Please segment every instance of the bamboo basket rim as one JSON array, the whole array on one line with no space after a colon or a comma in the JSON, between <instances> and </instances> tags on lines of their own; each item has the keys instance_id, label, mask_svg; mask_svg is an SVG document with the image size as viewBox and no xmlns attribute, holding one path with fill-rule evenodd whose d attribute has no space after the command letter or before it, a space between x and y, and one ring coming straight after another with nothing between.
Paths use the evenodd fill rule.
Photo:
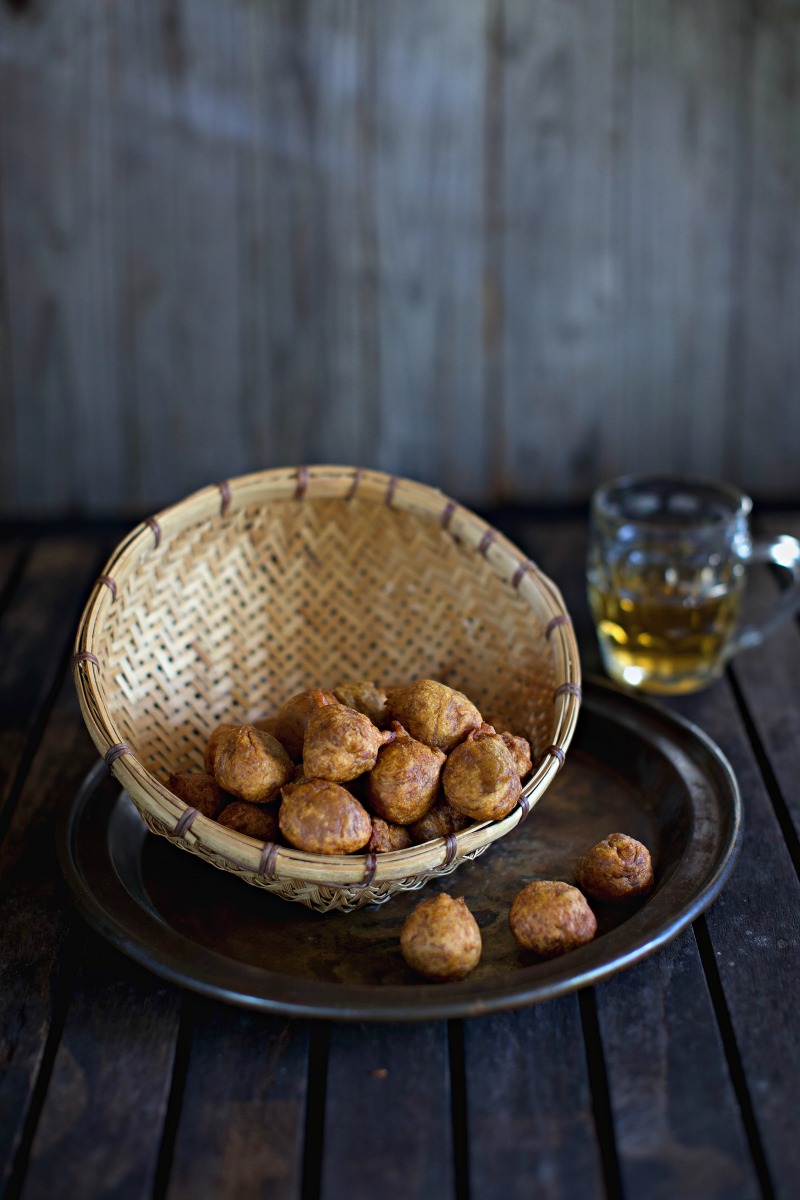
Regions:
<instances>
[{"instance_id":1,"label":"bamboo basket rim","mask_svg":"<svg viewBox=\"0 0 800 1200\"><path fill-rule=\"evenodd\" d=\"M273 468L237 477L201 489L138 524L116 547L95 583L79 624L74 645L73 672L82 715L94 744L116 778L142 810L163 826L168 839L190 851L197 845L226 861L220 866L268 881L300 882L337 889L373 886L382 883L412 886L415 877L448 872L464 857L476 855L523 820L561 768L575 729L581 700L581 676L577 640L559 588L502 533L436 488L376 470L334 465ZM402 850L376 854L322 855L262 842L237 832L191 809L144 767L124 741L108 707L102 676L102 647L104 626L120 587L133 575L145 554L157 553L176 535L202 521L227 516L253 504L267 506L274 501L352 500L356 498L387 505L439 524L457 540L481 554L499 576L523 598L536 596L551 615L545 633L554 651L556 684L553 699L556 710L552 743L523 788L518 805L504 819L474 824L450 838L440 838Z\"/></svg>"}]
</instances>

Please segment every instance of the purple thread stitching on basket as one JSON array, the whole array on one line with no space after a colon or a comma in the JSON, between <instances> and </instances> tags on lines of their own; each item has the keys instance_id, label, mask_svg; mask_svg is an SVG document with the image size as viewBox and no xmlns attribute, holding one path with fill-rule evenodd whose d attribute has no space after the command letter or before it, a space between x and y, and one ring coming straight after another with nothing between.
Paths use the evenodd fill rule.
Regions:
<instances>
[{"instance_id":1,"label":"purple thread stitching on basket","mask_svg":"<svg viewBox=\"0 0 800 1200\"><path fill-rule=\"evenodd\" d=\"M561 625L565 625L569 623L569 617L565 614L559 614L551 619L545 629L545 638L549 640L550 637L555 628Z\"/></svg>"},{"instance_id":2,"label":"purple thread stitching on basket","mask_svg":"<svg viewBox=\"0 0 800 1200\"><path fill-rule=\"evenodd\" d=\"M231 504L232 496L231 490L229 482L226 480L219 483L218 486L221 496L221 506L220 515L223 517L227 516Z\"/></svg>"},{"instance_id":3,"label":"purple thread stitching on basket","mask_svg":"<svg viewBox=\"0 0 800 1200\"><path fill-rule=\"evenodd\" d=\"M355 497L364 473L363 469L359 467L355 471L350 489L346 497L346 501L352 501Z\"/></svg>"},{"instance_id":4,"label":"purple thread stitching on basket","mask_svg":"<svg viewBox=\"0 0 800 1200\"><path fill-rule=\"evenodd\" d=\"M184 838L198 813L197 809L189 806L183 813L176 823L173 833L177 838Z\"/></svg>"},{"instance_id":5,"label":"purple thread stitching on basket","mask_svg":"<svg viewBox=\"0 0 800 1200\"><path fill-rule=\"evenodd\" d=\"M154 535L156 549L160 546L162 534L160 523L158 521L155 517L149 517L145 519L145 524L149 526L152 530Z\"/></svg>"},{"instance_id":6,"label":"purple thread stitching on basket","mask_svg":"<svg viewBox=\"0 0 800 1200\"><path fill-rule=\"evenodd\" d=\"M109 769L113 762L124 755L132 753L129 747L126 743L119 743L109 748L104 755L104 760Z\"/></svg>"},{"instance_id":7,"label":"purple thread stitching on basket","mask_svg":"<svg viewBox=\"0 0 800 1200\"><path fill-rule=\"evenodd\" d=\"M558 760L558 768L559 772L563 768L565 761L565 753L562 747L555 745L551 745L546 749L545 754L554 757Z\"/></svg>"},{"instance_id":8,"label":"purple thread stitching on basket","mask_svg":"<svg viewBox=\"0 0 800 1200\"><path fill-rule=\"evenodd\" d=\"M456 856L458 847L457 838L455 834L451 834L446 836L445 840L446 844L446 851L444 860L442 866L444 868L449 867L453 862Z\"/></svg>"},{"instance_id":9,"label":"purple thread stitching on basket","mask_svg":"<svg viewBox=\"0 0 800 1200\"><path fill-rule=\"evenodd\" d=\"M310 474L308 466L300 466L297 472L297 483L295 493L295 499L300 500L303 498L308 488L310 479Z\"/></svg>"},{"instance_id":10,"label":"purple thread stitching on basket","mask_svg":"<svg viewBox=\"0 0 800 1200\"><path fill-rule=\"evenodd\" d=\"M100 665L99 659L92 653L87 651L81 651L75 653L72 658L72 667L73 669L82 662L90 662L99 667Z\"/></svg>"},{"instance_id":11,"label":"purple thread stitching on basket","mask_svg":"<svg viewBox=\"0 0 800 1200\"><path fill-rule=\"evenodd\" d=\"M579 684L568 682L560 685L554 690L554 699L561 695L573 695L579 698L582 696L582 690Z\"/></svg>"},{"instance_id":12,"label":"purple thread stitching on basket","mask_svg":"<svg viewBox=\"0 0 800 1200\"><path fill-rule=\"evenodd\" d=\"M440 519L441 527L446 530L448 529L452 518L456 510L457 506L453 500L449 500L442 512Z\"/></svg>"},{"instance_id":13,"label":"purple thread stitching on basket","mask_svg":"<svg viewBox=\"0 0 800 1200\"><path fill-rule=\"evenodd\" d=\"M375 876L377 868L377 858L375 852L368 852L365 857L365 868L363 877L361 881L361 886L369 886L372 882Z\"/></svg>"},{"instance_id":14,"label":"purple thread stitching on basket","mask_svg":"<svg viewBox=\"0 0 800 1200\"><path fill-rule=\"evenodd\" d=\"M116 581L111 577L107 575L101 574L98 578L97 582L103 584L109 588L115 602L117 598L118 592Z\"/></svg>"},{"instance_id":15,"label":"purple thread stitching on basket","mask_svg":"<svg viewBox=\"0 0 800 1200\"><path fill-rule=\"evenodd\" d=\"M261 876L265 876L271 880L275 880L276 860L279 846L272 842L265 842L261 855L259 866L257 874Z\"/></svg>"},{"instance_id":16,"label":"purple thread stitching on basket","mask_svg":"<svg viewBox=\"0 0 800 1200\"><path fill-rule=\"evenodd\" d=\"M514 589L518 589L525 574L535 568L533 562L529 560L525 560L519 564L512 578L511 582Z\"/></svg>"},{"instance_id":17,"label":"purple thread stitching on basket","mask_svg":"<svg viewBox=\"0 0 800 1200\"><path fill-rule=\"evenodd\" d=\"M393 500L398 483L398 478L395 476L391 476L388 483L386 493L385 502L388 506L392 505Z\"/></svg>"},{"instance_id":18,"label":"purple thread stitching on basket","mask_svg":"<svg viewBox=\"0 0 800 1200\"><path fill-rule=\"evenodd\" d=\"M495 539L497 535L495 530L491 528L487 528L484 533L478 546L478 550L481 555L486 557L489 547Z\"/></svg>"},{"instance_id":19,"label":"purple thread stitching on basket","mask_svg":"<svg viewBox=\"0 0 800 1200\"><path fill-rule=\"evenodd\" d=\"M529 796L524 795L520 797L518 806L522 812L519 823L525 820L529 814L531 807L531 801Z\"/></svg>"}]
</instances>

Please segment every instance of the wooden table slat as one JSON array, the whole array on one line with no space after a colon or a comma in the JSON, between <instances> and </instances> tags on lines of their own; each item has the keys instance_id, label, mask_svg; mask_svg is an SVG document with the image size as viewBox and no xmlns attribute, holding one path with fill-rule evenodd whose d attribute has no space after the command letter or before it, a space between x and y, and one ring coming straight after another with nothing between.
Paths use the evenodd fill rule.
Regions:
<instances>
[{"instance_id":1,"label":"wooden table slat","mask_svg":"<svg viewBox=\"0 0 800 1200\"><path fill-rule=\"evenodd\" d=\"M740 693L752 736L756 737L760 763L797 868L800 872L800 795L796 783L800 769L800 687L800 632L797 621L791 621L759 646L742 653L733 661L732 673ZM756 614L764 614L776 602L782 586L769 570L756 567L749 571L746 601L754 606ZM800 538L800 518L795 515L779 514L759 521L759 528L766 535L789 533Z\"/></svg>"},{"instance_id":2,"label":"wooden table slat","mask_svg":"<svg viewBox=\"0 0 800 1200\"><path fill-rule=\"evenodd\" d=\"M691 1196L693 1200L746 1200L760 1196L762 1190L752 1160L693 934L688 930L650 958L596 988L596 1000L624 1195L669 1200L677 1196Z\"/></svg>"},{"instance_id":3,"label":"wooden table slat","mask_svg":"<svg viewBox=\"0 0 800 1200\"><path fill-rule=\"evenodd\" d=\"M6 1071L0 1072L0 1190L11 1173L24 1128L27 1109L33 1094L59 992L55 982L64 940L76 919L61 878L55 852L53 827L60 808L70 803L88 769L96 760L96 753L83 724L71 678L65 678L0 849L0 1055Z\"/></svg>"},{"instance_id":4,"label":"wooden table slat","mask_svg":"<svg viewBox=\"0 0 800 1200\"><path fill-rule=\"evenodd\" d=\"M45 1195L54 1200L92 1200L116 1195L131 1200L150 1200L156 1175L162 1129L170 1087L180 1011L180 991L164 984L92 936L88 955L79 974L37 1128L21 1200L34 1200Z\"/></svg>"},{"instance_id":5,"label":"wooden table slat","mask_svg":"<svg viewBox=\"0 0 800 1200\"><path fill-rule=\"evenodd\" d=\"M592 1095L578 1001L573 995L540 1005L465 1022L466 1096L470 1193L484 1200L527 1200L532 1196L546 1200L573 1195L584 1200L606 1196L601 1155L594 1124Z\"/></svg>"},{"instance_id":6,"label":"wooden table slat","mask_svg":"<svg viewBox=\"0 0 800 1200\"><path fill-rule=\"evenodd\" d=\"M798 1108L786 1098L796 1094L796 1081L800 1075L800 1028L797 1021L797 990L800 977L800 883L746 734L730 687L725 680L710 690L673 704L714 738L732 764L743 796L745 817L742 848L734 871L724 891L705 916L759 1134L776 1197L794 1198L800 1171L800 1140L797 1136Z\"/></svg>"},{"instance_id":7,"label":"wooden table slat","mask_svg":"<svg viewBox=\"0 0 800 1200\"><path fill-rule=\"evenodd\" d=\"M3 810L9 799L37 717L42 711L64 665L91 582L99 570L100 548L91 540L49 537L34 545L0 621L0 831L7 816Z\"/></svg>"},{"instance_id":8,"label":"wooden table slat","mask_svg":"<svg viewBox=\"0 0 800 1200\"><path fill-rule=\"evenodd\" d=\"M235 1010L203 1000L192 1003L192 1035L179 1119L165 1194L167 1200L189 1200L210 1194L217 1200L249 1200L258 1196L268 1200L299 1200L301 1193L309 1049L309 1027L304 1023Z\"/></svg>"},{"instance_id":9,"label":"wooden table slat","mask_svg":"<svg viewBox=\"0 0 800 1200\"><path fill-rule=\"evenodd\" d=\"M15 540L10 540L9 542L0 544L0 615L11 598L23 566L26 551L23 545Z\"/></svg>"},{"instance_id":10,"label":"wooden table slat","mask_svg":"<svg viewBox=\"0 0 800 1200\"><path fill-rule=\"evenodd\" d=\"M325 1114L320 1200L374 1200L377 1190L382 1200L426 1200L435 1196L450 1197L454 1191L454 1172L448 1035L446 1022L405 1025L332 1025L331 1030Z\"/></svg>"}]
</instances>

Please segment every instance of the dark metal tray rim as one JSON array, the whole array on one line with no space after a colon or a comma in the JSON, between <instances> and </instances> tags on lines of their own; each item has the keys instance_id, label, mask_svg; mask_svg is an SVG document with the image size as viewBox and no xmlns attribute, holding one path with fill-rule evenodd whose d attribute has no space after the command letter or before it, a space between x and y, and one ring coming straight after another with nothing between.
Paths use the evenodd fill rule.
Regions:
<instances>
[{"instance_id":1,"label":"dark metal tray rim","mask_svg":"<svg viewBox=\"0 0 800 1200\"><path fill-rule=\"evenodd\" d=\"M568 956L521 968L506 980L380 987L369 985L328 983L273 972L230 958L194 942L167 926L158 915L143 908L120 881L112 913L89 887L74 852L82 811L108 773L102 760L91 769L56 829L57 847L62 871L79 910L94 930L129 957L167 981L209 997L249 1009L295 1017L346 1020L403 1021L476 1016L551 999L601 982L653 953L694 921L716 898L730 874L741 840L743 815L740 791L731 765L714 741L695 724L652 701L640 698L602 680L584 680L584 702L630 706L633 721L662 725L675 739L694 742L718 777L717 783L727 792L732 811L729 834L701 886L674 908L671 892L681 882L673 878L625 923Z\"/></svg>"}]
</instances>

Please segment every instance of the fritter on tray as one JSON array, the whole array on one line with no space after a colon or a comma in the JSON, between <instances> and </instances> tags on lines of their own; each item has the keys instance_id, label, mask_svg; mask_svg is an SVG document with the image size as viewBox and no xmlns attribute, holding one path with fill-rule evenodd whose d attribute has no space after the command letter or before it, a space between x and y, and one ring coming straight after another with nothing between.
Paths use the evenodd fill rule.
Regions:
<instances>
[{"instance_id":1,"label":"fritter on tray","mask_svg":"<svg viewBox=\"0 0 800 1200\"><path fill-rule=\"evenodd\" d=\"M521 793L520 777L513 755L502 738L487 728L470 732L466 740L451 752L444 767L442 781L446 798L452 807L476 820L497 820L507 815L515 806Z\"/></svg>"},{"instance_id":2,"label":"fritter on tray","mask_svg":"<svg viewBox=\"0 0 800 1200\"><path fill-rule=\"evenodd\" d=\"M282 786L293 777L295 766L280 742L269 734L252 726L237 726L222 734L214 756L214 777L219 785L239 799L251 803L264 803L275 797Z\"/></svg>"},{"instance_id":3,"label":"fritter on tray","mask_svg":"<svg viewBox=\"0 0 800 1200\"><path fill-rule=\"evenodd\" d=\"M608 903L619 903L638 898L647 894L653 886L654 876L650 853L642 843L627 835L620 833L613 833L594 846L575 863L575 876L579 887L594 899Z\"/></svg>"},{"instance_id":4,"label":"fritter on tray","mask_svg":"<svg viewBox=\"0 0 800 1200\"><path fill-rule=\"evenodd\" d=\"M444 752L426 745L411 737L399 722L392 721L391 729L395 736L394 741L385 745L379 750L375 766L367 777L367 794L369 805L377 815L387 821L407 825L419 820L432 808L438 794L442 769L446 759Z\"/></svg>"},{"instance_id":5,"label":"fritter on tray","mask_svg":"<svg viewBox=\"0 0 800 1200\"><path fill-rule=\"evenodd\" d=\"M401 952L408 965L424 976L438 982L454 981L464 978L478 964L482 949L482 940L478 925L462 897L455 899L443 893L418 905L407 917L402 928L400 942Z\"/></svg>"},{"instance_id":6,"label":"fritter on tray","mask_svg":"<svg viewBox=\"0 0 800 1200\"><path fill-rule=\"evenodd\" d=\"M325 779L339 783L351 781L374 767L381 746L395 739L393 733L378 730L365 714L336 703L315 710L308 721L303 749L303 771L307 779Z\"/></svg>"},{"instance_id":7,"label":"fritter on tray","mask_svg":"<svg viewBox=\"0 0 800 1200\"><path fill-rule=\"evenodd\" d=\"M524 948L544 957L554 957L568 952L592 940L597 930L596 919L585 898L577 888L560 881L537 881L529 884L518 893L512 904L509 915L509 926L516 941Z\"/></svg>"},{"instance_id":8,"label":"fritter on tray","mask_svg":"<svg viewBox=\"0 0 800 1200\"><path fill-rule=\"evenodd\" d=\"M482 720L480 712L464 694L437 681L425 679L392 689L389 695L389 710L392 719L400 722L413 738L446 753L464 739L471 730L480 728Z\"/></svg>"},{"instance_id":9,"label":"fritter on tray","mask_svg":"<svg viewBox=\"0 0 800 1200\"><path fill-rule=\"evenodd\" d=\"M283 788L279 819L280 831L289 844L298 849L314 853L329 854L347 854L366 847L372 835L372 821L369 814L347 790L336 783L317 778L298 784L291 784Z\"/></svg>"}]
</instances>

